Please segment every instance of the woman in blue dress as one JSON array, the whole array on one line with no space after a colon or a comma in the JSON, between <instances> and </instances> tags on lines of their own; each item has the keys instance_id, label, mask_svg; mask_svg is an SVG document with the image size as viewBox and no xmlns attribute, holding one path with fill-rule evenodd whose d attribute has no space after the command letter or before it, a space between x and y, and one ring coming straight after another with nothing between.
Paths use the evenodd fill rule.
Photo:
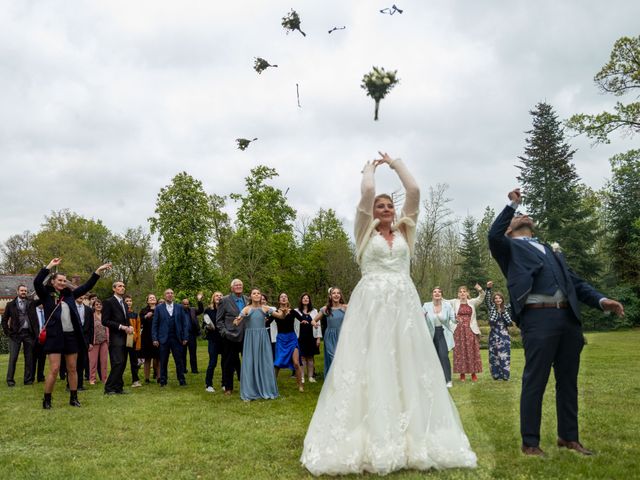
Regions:
<instances>
[{"instance_id":1,"label":"woman in blue dress","mask_svg":"<svg viewBox=\"0 0 640 480\"><path fill-rule=\"evenodd\" d=\"M259 289L252 289L250 294L251 304L243 308L240 314L234 321L237 326L243 321L247 322L245 326L240 381L240 396L242 400L247 401L259 399L273 399L279 396L275 375L269 336L265 328L267 315L275 309L261 304L261 293Z\"/></svg>"},{"instance_id":2,"label":"woman in blue dress","mask_svg":"<svg viewBox=\"0 0 640 480\"><path fill-rule=\"evenodd\" d=\"M489 314L489 319L490 331L488 343L489 347L489 357L490 371L494 380L509 380L510 376L510 353L511 345L508 327L513 323L511 317L510 306L505 303L504 296L499 292L492 293L493 281L488 281L485 299L485 303Z\"/></svg>"},{"instance_id":3,"label":"woman in blue dress","mask_svg":"<svg viewBox=\"0 0 640 480\"><path fill-rule=\"evenodd\" d=\"M287 293L281 293L278 300L279 308L271 314L277 325L276 350L274 363L276 379L281 368L292 369L295 373L299 392L304 392L302 380L302 370L300 362L299 346L297 337L295 331L295 320L304 320L301 314L290 306Z\"/></svg>"},{"instance_id":4,"label":"woman in blue dress","mask_svg":"<svg viewBox=\"0 0 640 480\"><path fill-rule=\"evenodd\" d=\"M342 291L338 288L334 287L329 290L329 297L326 306L322 307L317 315L312 322L313 328L324 318L327 324L326 329L323 333L324 341L324 378L326 379L335 354L343 321L347 307L342 296Z\"/></svg>"}]
</instances>

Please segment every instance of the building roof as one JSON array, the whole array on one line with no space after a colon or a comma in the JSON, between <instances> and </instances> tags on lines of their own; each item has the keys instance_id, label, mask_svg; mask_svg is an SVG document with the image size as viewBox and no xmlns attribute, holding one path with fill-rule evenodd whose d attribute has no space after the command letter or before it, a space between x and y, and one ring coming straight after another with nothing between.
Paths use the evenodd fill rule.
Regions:
<instances>
[{"instance_id":1,"label":"building roof","mask_svg":"<svg viewBox=\"0 0 640 480\"><path fill-rule=\"evenodd\" d=\"M16 295L17 289L20 284L26 285L30 293L33 291L33 284L34 274L24 274L22 275L0 275L0 298L14 298Z\"/></svg>"}]
</instances>

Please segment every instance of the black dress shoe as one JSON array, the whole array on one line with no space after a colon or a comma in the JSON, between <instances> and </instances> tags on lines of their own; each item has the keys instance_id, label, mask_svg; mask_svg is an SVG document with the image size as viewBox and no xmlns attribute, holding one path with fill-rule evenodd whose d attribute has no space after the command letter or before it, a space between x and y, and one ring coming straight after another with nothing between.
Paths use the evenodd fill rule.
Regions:
<instances>
[{"instance_id":1,"label":"black dress shoe","mask_svg":"<svg viewBox=\"0 0 640 480\"><path fill-rule=\"evenodd\" d=\"M568 441L558 438L557 443L558 447L563 448L568 448L566 449L574 450L586 456L590 456L594 455L594 452L589 450L582 446L581 442L575 441Z\"/></svg>"},{"instance_id":2,"label":"black dress shoe","mask_svg":"<svg viewBox=\"0 0 640 480\"><path fill-rule=\"evenodd\" d=\"M43 400L43 409L51 409L52 407L52 405L51 400Z\"/></svg>"},{"instance_id":3,"label":"black dress shoe","mask_svg":"<svg viewBox=\"0 0 640 480\"><path fill-rule=\"evenodd\" d=\"M125 395L130 393L129 391L121 390L122 391L117 391L116 394L121 395Z\"/></svg>"},{"instance_id":4,"label":"black dress shoe","mask_svg":"<svg viewBox=\"0 0 640 480\"><path fill-rule=\"evenodd\" d=\"M69 402L70 406L77 407L81 407L81 405L78 399L76 397L75 399L71 399Z\"/></svg>"},{"instance_id":5,"label":"black dress shoe","mask_svg":"<svg viewBox=\"0 0 640 480\"><path fill-rule=\"evenodd\" d=\"M28 382L24 382L25 387L26 386L31 385L33 385L34 382L32 381L26 381Z\"/></svg>"},{"instance_id":6,"label":"black dress shoe","mask_svg":"<svg viewBox=\"0 0 640 480\"><path fill-rule=\"evenodd\" d=\"M180 386L182 387L187 386L187 383L185 382L180 382Z\"/></svg>"},{"instance_id":7,"label":"black dress shoe","mask_svg":"<svg viewBox=\"0 0 640 480\"><path fill-rule=\"evenodd\" d=\"M86 388L83 386L78 386L77 390L80 391L86 391Z\"/></svg>"},{"instance_id":8,"label":"black dress shoe","mask_svg":"<svg viewBox=\"0 0 640 480\"><path fill-rule=\"evenodd\" d=\"M9 387L15 387L16 383L15 385L15 381L7 381L8 388Z\"/></svg>"},{"instance_id":9,"label":"black dress shoe","mask_svg":"<svg viewBox=\"0 0 640 480\"><path fill-rule=\"evenodd\" d=\"M544 457L545 453L537 446L530 446L522 445L521 449L522 453L528 456L533 456Z\"/></svg>"},{"instance_id":10,"label":"black dress shoe","mask_svg":"<svg viewBox=\"0 0 640 480\"><path fill-rule=\"evenodd\" d=\"M115 395L118 393L114 391L106 391L105 390L104 395Z\"/></svg>"}]
</instances>

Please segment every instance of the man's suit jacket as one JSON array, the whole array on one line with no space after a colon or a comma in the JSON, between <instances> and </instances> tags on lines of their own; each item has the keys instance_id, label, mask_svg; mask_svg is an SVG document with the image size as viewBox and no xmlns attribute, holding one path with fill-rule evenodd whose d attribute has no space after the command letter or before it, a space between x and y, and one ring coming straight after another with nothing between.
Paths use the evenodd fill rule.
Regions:
<instances>
[{"instance_id":1,"label":"man's suit jacket","mask_svg":"<svg viewBox=\"0 0 640 480\"><path fill-rule=\"evenodd\" d=\"M122 347L126 345L126 339L127 335L125 331L120 329L120 325L127 327L131 326L129 320L116 296L112 296L103 301L102 324L109 329L109 345L112 346Z\"/></svg>"},{"instance_id":2,"label":"man's suit jacket","mask_svg":"<svg viewBox=\"0 0 640 480\"><path fill-rule=\"evenodd\" d=\"M152 326L152 340L157 341L161 344L165 344L168 340L169 336L169 330L170 322L174 321L176 336L180 342L188 341L189 337L189 326L190 320L187 313L182 305L174 302L173 307L173 317L170 317L166 304L157 305L154 311Z\"/></svg>"},{"instance_id":3,"label":"man's suit jacket","mask_svg":"<svg viewBox=\"0 0 640 480\"><path fill-rule=\"evenodd\" d=\"M84 305L84 319L81 319L81 325L83 321L84 323L82 326L82 331L85 341L88 345L92 345L94 338L94 326L93 311L91 307Z\"/></svg>"},{"instance_id":4,"label":"man's suit jacket","mask_svg":"<svg viewBox=\"0 0 640 480\"><path fill-rule=\"evenodd\" d=\"M515 209L508 205L498 216L492 225L489 234L489 245L492 255L499 265L506 279L514 318L517 324L523 312L527 296L531 293L535 278L545 265L545 255L529 242L508 237L505 234L515 213ZM594 308L600 308L599 302L604 296L572 271L567 264L563 254L553 251L547 246L547 253L555 256L562 270L565 281L562 286L575 317L580 321L579 301L584 303Z\"/></svg>"},{"instance_id":5,"label":"man's suit jacket","mask_svg":"<svg viewBox=\"0 0 640 480\"><path fill-rule=\"evenodd\" d=\"M5 311L2 320L2 326L5 336L9 337L20 333L21 325L18 325L19 321L18 297L15 297L14 299L6 304ZM33 328L32 322L29 320L28 325L30 334L35 338L36 332ZM33 301L25 299L26 304L25 308L28 316L28 312Z\"/></svg>"},{"instance_id":6,"label":"man's suit jacket","mask_svg":"<svg viewBox=\"0 0 640 480\"><path fill-rule=\"evenodd\" d=\"M246 322L242 322L237 326L233 324L233 320L240 314L240 312L234 299L235 295L231 294L223 297L218 307L216 318L216 327L223 338L235 342L242 342L244 335L244 326ZM250 304L249 298L243 295L245 306Z\"/></svg>"}]
</instances>

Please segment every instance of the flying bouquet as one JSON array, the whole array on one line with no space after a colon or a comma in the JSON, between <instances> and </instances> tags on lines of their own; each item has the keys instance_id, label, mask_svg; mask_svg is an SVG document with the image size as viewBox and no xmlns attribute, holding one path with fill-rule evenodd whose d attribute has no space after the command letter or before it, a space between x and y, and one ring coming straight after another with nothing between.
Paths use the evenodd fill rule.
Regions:
<instances>
[{"instance_id":1,"label":"flying bouquet","mask_svg":"<svg viewBox=\"0 0 640 480\"><path fill-rule=\"evenodd\" d=\"M361 87L367 91L367 95L371 97L375 100L375 111L374 120L378 121L378 111L380 102L399 81L396 75L398 71L385 71L384 68L374 66L371 72L364 75L362 82Z\"/></svg>"},{"instance_id":2,"label":"flying bouquet","mask_svg":"<svg viewBox=\"0 0 640 480\"><path fill-rule=\"evenodd\" d=\"M302 31L300 27L301 23L300 17L296 11L292 9L286 16L282 18L282 25L287 31L287 33L298 30L302 35L306 37L306 33Z\"/></svg>"},{"instance_id":3,"label":"flying bouquet","mask_svg":"<svg viewBox=\"0 0 640 480\"><path fill-rule=\"evenodd\" d=\"M254 69L257 73L261 74L264 70L265 70L270 67L278 67L278 65L273 65L271 64L266 60L260 57L255 58Z\"/></svg>"},{"instance_id":4,"label":"flying bouquet","mask_svg":"<svg viewBox=\"0 0 640 480\"><path fill-rule=\"evenodd\" d=\"M246 150L250 143L257 140L259 138L254 138L251 140L243 138L237 138L236 141L238 145L238 149L242 151Z\"/></svg>"}]
</instances>

